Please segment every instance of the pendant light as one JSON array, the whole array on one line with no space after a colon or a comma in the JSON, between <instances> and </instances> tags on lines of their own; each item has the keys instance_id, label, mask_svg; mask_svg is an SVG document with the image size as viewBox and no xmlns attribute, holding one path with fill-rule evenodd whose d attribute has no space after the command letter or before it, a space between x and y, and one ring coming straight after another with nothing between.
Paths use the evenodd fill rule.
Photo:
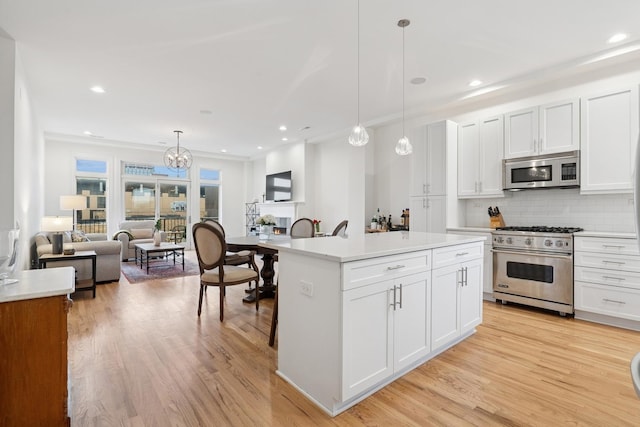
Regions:
<instances>
[{"instance_id":1,"label":"pendant light","mask_svg":"<svg viewBox=\"0 0 640 427\"><path fill-rule=\"evenodd\" d=\"M167 167L174 170L187 169L191 167L193 159L191 154L189 150L180 147L180 143L179 139L182 132L181 130L174 130L174 133L176 133L177 143L176 147L172 147L166 150L164 157L164 162Z\"/></svg>"},{"instance_id":2,"label":"pendant light","mask_svg":"<svg viewBox=\"0 0 640 427\"><path fill-rule=\"evenodd\" d=\"M360 6L360 1L358 0L357 5L358 5L357 22L357 125L353 127L348 140L351 145L358 147L366 145L369 140L369 136L365 128L360 123Z\"/></svg>"},{"instance_id":3,"label":"pendant light","mask_svg":"<svg viewBox=\"0 0 640 427\"><path fill-rule=\"evenodd\" d=\"M410 21L406 19L399 20L397 25L402 28L402 101L402 137L398 141L396 145L395 150L398 155L408 155L412 153L412 146L405 133L405 36L405 27L409 25Z\"/></svg>"}]
</instances>

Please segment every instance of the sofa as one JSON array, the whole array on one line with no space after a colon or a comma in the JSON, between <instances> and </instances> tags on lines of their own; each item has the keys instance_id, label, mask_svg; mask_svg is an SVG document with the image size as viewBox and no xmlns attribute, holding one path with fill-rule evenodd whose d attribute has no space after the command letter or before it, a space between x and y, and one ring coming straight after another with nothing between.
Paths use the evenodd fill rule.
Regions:
<instances>
[{"instance_id":1,"label":"sofa","mask_svg":"<svg viewBox=\"0 0 640 427\"><path fill-rule=\"evenodd\" d=\"M119 231L115 233L114 238L122 243L121 256L121 261L127 261L135 258L135 244L142 243L153 243L153 234L155 227L156 220L130 220L121 222L119 226ZM160 231L161 241L166 241L166 235L164 231Z\"/></svg>"},{"instance_id":2,"label":"sofa","mask_svg":"<svg viewBox=\"0 0 640 427\"><path fill-rule=\"evenodd\" d=\"M92 250L96 252L96 282L105 282L118 281L120 278L120 265L121 247L122 245L120 241L108 240L106 234L96 233L85 234L81 232L65 232L63 235L63 245L65 249L72 248L78 251L87 251ZM76 268L78 280L91 279L91 262L87 260L66 261L55 262L55 266L72 266ZM51 241L49 237L51 233L43 232L38 232L35 237L36 253L38 257L44 254L51 254L53 251Z\"/></svg>"}]
</instances>

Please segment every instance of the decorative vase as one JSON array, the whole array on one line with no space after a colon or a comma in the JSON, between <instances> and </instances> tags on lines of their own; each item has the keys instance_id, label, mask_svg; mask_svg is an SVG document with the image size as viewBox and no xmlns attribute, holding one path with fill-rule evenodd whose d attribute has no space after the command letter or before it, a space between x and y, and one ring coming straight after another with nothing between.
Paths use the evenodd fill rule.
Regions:
<instances>
[{"instance_id":1,"label":"decorative vase","mask_svg":"<svg viewBox=\"0 0 640 427\"><path fill-rule=\"evenodd\" d=\"M160 246L161 244L161 238L160 231L156 229L155 231L154 229L153 240L154 246Z\"/></svg>"},{"instance_id":2,"label":"decorative vase","mask_svg":"<svg viewBox=\"0 0 640 427\"><path fill-rule=\"evenodd\" d=\"M318 233L320 232L320 225L321 224L317 223L315 225L315 232Z\"/></svg>"},{"instance_id":3,"label":"decorative vase","mask_svg":"<svg viewBox=\"0 0 640 427\"><path fill-rule=\"evenodd\" d=\"M263 234L264 236L264 238L269 239L273 233L273 225L261 225L261 238Z\"/></svg>"}]
</instances>

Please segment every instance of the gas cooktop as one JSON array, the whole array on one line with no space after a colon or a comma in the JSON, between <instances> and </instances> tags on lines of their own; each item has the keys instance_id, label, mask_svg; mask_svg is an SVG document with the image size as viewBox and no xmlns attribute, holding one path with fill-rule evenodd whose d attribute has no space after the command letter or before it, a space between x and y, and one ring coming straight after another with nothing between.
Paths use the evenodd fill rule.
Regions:
<instances>
[{"instance_id":1,"label":"gas cooktop","mask_svg":"<svg viewBox=\"0 0 640 427\"><path fill-rule=\"evenodd\" d=\"M578 232L584 229L577 227L559 227L537 226L507 226L505 227L500 227L496 228L496 231L518 231L525 232L548 233L563 233L565 234Z\"/></svg>"}]
</instances>

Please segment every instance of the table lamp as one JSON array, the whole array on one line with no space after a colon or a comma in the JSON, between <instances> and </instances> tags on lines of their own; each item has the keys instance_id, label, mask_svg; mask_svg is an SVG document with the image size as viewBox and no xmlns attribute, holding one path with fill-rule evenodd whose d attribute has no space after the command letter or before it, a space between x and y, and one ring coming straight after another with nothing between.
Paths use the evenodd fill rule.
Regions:
<instances>
[{"instance_id":1,"label":"table lamp","mask_svg":"<svg viewBox=\"0 0 640 427\"><path fill-rule=\"evenodd\" d=\"M52 253L58 255L63 253L63 236L61 232L70 231L73 226L73 221L72 217L43 217L41 221L41 230L47 232L52 232L51 236L52 244Z\"/></svg>"},{"instance_id":2,"label":"table lamp","mask_svg":"<svg viewBox=\"0 0 640 427\"><path fill-rule=\"evenodd\" d=\"M69 195L67 196L60 196L60 210L73 210L73 230L77 229L76 228L76 215L74 211L87 208L87 197L83 195Z\"/></svg>"}]
</instances>

